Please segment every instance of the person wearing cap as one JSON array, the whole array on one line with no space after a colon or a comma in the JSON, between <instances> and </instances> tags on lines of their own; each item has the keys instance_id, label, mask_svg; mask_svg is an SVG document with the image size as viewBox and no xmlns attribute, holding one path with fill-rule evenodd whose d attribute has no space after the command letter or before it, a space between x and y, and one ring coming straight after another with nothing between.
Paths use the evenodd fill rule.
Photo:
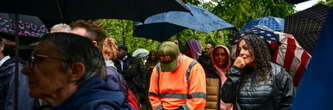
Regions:
<instances>
[{"instance_id":1,"label":"person wearing cap","mask_svg":"<svg viewBox=\"0 0 333 110\"><path fill-rule=\"evenodd\" d=\"M204 110L206 101L206 84L205 73L201 65L191 58L181 54L179 49L177 45L170 41L162 43L157 51L157 54L160 61L157 65L153 70L151 77L149 92L149 97L153 110Z\"/></svg>"}]
</instances>

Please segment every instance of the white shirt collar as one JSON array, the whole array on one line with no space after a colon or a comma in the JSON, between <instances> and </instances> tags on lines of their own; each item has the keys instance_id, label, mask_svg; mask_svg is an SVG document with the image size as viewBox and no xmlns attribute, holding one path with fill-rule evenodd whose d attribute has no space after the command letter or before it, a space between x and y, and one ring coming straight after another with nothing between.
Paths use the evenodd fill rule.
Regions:
<instances>
[{"instance_id":1,"label":"white shirt collar","mask_svg":"<svg viewBox=\"0 0 333 110\"><path fill-rule=\"evenodd\" d=\"M109 66L114 67L115 67L114 62L111 60L106 60L105 63L106 63L106 67L111 67Z\"/></svg>"},{"instance_id":2,"label":"white shirt collar","mask_svg":"<svg viewBox=\"0 0 333 110\"><path fill-rule=\"evenodd\" d=\"M2 66L9 58L10 60L10 56L6 56L0 60L0 66Z\"/></svg>"}]
</instances>

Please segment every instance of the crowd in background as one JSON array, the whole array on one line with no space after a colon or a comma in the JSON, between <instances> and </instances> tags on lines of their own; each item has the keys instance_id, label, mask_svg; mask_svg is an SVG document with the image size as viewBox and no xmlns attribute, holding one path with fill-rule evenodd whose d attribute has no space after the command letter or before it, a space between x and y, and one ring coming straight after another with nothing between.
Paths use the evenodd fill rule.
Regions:
<instances>
[{"instance_id":1,"label":"crowd in background","mask_svg":"<svg viewBox=\"0 0 333 110\"><path fill-rule=\"evenodd\" d=\"M93 21L87 20L79 20L69 24L59 24L52 27L50 32L42 38L28 57L30 61L23 61L10 56L7 47L12 42L1 38L0 45L1 49L0 56L0 110L13 110L15 103L15 72L16 68L20 73L18 77L20 85L18 89L19 105L20 110L30 110L44 109L48 107L58 110L160 110L273 110L285 110L290 108L293 97L293 86L291 76L279 65L271 62L271 57L267 43L255 35L248 34L240 40L234 53L227 47L221 44L213 45L208 43L203 47L200 42L193 40L186 41L185 49L181 50L177 40L164 42L155 50L141 51L136 55L128 53L128 48L124 45L118 45L116 40L111 36L107 36L101 25Z\"/></svg>"}]
</instances>

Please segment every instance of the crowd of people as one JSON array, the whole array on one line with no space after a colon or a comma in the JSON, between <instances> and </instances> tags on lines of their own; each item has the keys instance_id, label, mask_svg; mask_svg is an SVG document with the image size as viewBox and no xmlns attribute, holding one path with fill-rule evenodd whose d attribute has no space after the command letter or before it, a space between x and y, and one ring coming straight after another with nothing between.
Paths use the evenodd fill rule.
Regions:
<instances>
[{"instance_id":1,"label":"crowd of people","mask_svg":"<svg viewBox=\"0 0 333 110\"><path fill-rule=\"evenodd\" d=\"M203 47L200 42L193 40L186 41L183 52L177 40L164 42L155 50L151 50L147 56L138 58L131 56L128 52L128 46L118 45L115 39L107 35L101 25L91 20L79 20L69 24L59 24L52 27L50 33L44 35L33 50L27 62L10 56L6 50L6 46L11 42L1 37L0 45L0 110L13 110L17 105L19 110L41 110L47 107L57 110L286 110L290 109L294 94L292 78L281 66L271 61L271 57L267 43L256 35L248 34L240 39L233 54L226 45L219 44L215 45L207 44ZM19 82L15 82L15 78L19 78ZM18 97L18 103L14 100ZM19 83L18 88L15 86Z\"/></svg>"}]
</instances>

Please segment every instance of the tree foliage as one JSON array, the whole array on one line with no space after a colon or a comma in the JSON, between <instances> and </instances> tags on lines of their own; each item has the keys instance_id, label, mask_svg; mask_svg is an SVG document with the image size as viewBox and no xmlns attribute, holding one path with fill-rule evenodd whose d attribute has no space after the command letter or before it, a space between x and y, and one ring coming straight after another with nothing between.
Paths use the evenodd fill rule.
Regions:
<instances>
[{"instance_id":1,"label":"tree foliage","mask_svg":"<svg viewBox=\"0 0 333 110\"><path fill-rule=\"evenodd\" d=\"M198 40L204 45L208 43L217 44L229 45L228 40L228 36L244 25L249 21L256 18L267 16L284 17L291 14L295 12L293 9L293 5L288 3L283 0L211 0L210 2L202 3L201 0L184 0L185 3L197 5L206 9L210 11L231 24L236 25L236 29L228 29L220 30L208 33L203 33L188 29L183 30L170 38L170 40L178 39L182 48L187 40ZM123 20L98 20L105 25L104 26L108 35L113 37L117 39L118 44L124 44L129 47L130 52L138 48L144 48L149 50L156 49L160 43L156 41L148 39L135 37L134 38L133 33L134 28L133 26L135 22L131 21Z\"/></svg>"},{"instance_id":2,"label":"tree foliage","mask_svg":"<svg viewBox=\"0 0 333 110\"><path fill-rule=\"evenodd\" d=\"M333 0L328 0L319 2L321 4L322 4L332 7L333 5Z\"/></svg>"},{"instance_id":3,"label":"tree foliage","mask_svg":"<svg viewBox=\"0 0 333 110\"><path fill-rule=\"evenodd\" d=\"M119 20L111 19L113 20L107 19L109 20L103 19L98 21L101 23L102 23L106 32L108 37L114 37L118 42L118 44L126 45L128 47L129 51L130 52L131 52L138 48L144 48L150 50L152 50L158 47L160 43L157 41L149 39L137 37L134 37L133 34L134 26L135 22L126 20Z\"/></svg>"}]
</instances>

